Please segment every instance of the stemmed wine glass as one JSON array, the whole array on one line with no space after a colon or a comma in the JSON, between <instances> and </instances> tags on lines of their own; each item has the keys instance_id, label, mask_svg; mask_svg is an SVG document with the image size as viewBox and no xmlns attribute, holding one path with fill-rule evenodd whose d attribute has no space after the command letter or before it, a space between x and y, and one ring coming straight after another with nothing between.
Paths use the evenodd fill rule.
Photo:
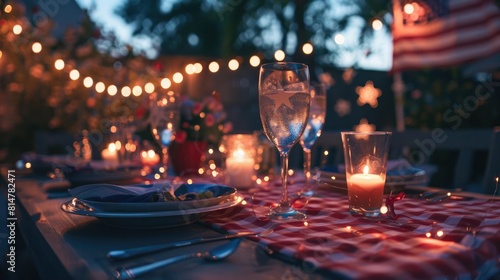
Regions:
<instances>
[{"instance_id":1,"label":"stemmed wine glass","mask_svg":"<svg viewBox=\"0 0 500 280\"><path fill-rule=\"evenodd\" d=\"M149 120L153 137L162 148L162 163L164 169L162 175L163 179L167 177L168 153L168 148L175 139L175 132L178 126L180 118L180 99L172 90L167 93L154 93L150 95L150 116Z\"/></svg>"},{"instance_id":2,"label":"stemmed wine glass","mask_svg":"<svg viewBox=\"0 0 500 280\"><path fill-rule=\"evenodd\" d=\"M321 134L323 125L325 120L326 110L326 89L324 84L319 83L315 83L310 85L311 101L311 105L310 112L306 127L300 139L300 143L303 149L304 155L304 174L306 178L304 193L310 195L311 187L311 148L317 139Z\"/></svg>"},{"instance_id":3,"label":"stemmed wine glass","mask_svg":"<svg viewBox=\"0 0 500 280\"><path fill-rule=\"evenodd\" d=\"M272 209L266 214L269 218L277 220L286 219L302 220L306 218L305 214L299 212L292 208L288 196L287 185L288 154L291 149L299 140L306 126L310 109L309 72L308 66L304 64L292 62L279 62L273 63L263 64L260 69L258 90L259 92L259 108L261 120L265 134L277 148L280 154L281 163L282 192L280 205Z\"/></svg>"}]
</instances>

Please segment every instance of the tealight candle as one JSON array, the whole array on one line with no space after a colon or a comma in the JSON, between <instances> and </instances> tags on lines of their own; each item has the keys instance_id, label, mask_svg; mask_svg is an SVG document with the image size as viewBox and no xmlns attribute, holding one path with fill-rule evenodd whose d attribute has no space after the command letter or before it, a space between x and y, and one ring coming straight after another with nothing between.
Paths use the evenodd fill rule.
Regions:
<instances>
[{"instance_id":1,"label":"tealight candle","mask_svg":"<svg viewBox=\"0 0 500 280\"><path fill-rule=\"evenodd\" d=\"M107 148L103 149L101 153L101 156L104 162L106 167L111 168L116 168L119 164L119 157L115 143L110 143Z\"/></svg>"},{"instance_id":2,"label":"tealight candle","mask_svg":"<svg viewBox=\"0 0 500 280\"><path fill-rule=\"evenodd\" d=\"M156 165L160 162L160 158L159 155L154 152L154 150L150 150L146 151L142 151L141 156L141 161L143 165L152 166Z\"/></svg>"},{"instance_id":3,"label":"tealight candle","mask_svg":"<svg viewBox=\"0 0 500 280\"><path fill-rule=\"evenodd\" d=\"M385 180L382 176L373 174L368 174L369 170L369 166L365 166L363 170L363 174L353 174L347 179L348 189L348 197L350 206L356 209L365 209L370 210L374 209L378 209L382 208Z\"/></svg>"},{"instance_id":4,"label":"tealight candle","mask_svg":"<svg viewBox=\"0 0 500 280\"><path fill-rule=\"evenodd\" d=\"M226 160L226 171L228 184L233 185L236 187L250 187L254 184L252 178L254 174L254 168L255 162L254 158L250 156L241 149L238 149L231 154Z\"/></svg>"},{"instance_id":5,"label":"tealight candle","mask_svg":"<svg viewBox=\"0 0 500 280\"><path fill-rule=\"evenodd\" d=\"M375 217L380 215L383 202L385 180L387 168L387 161L391 132L341 132L344 151L349 208L352 214L360 214L369 217Z\"/></svg>"}]
</instances>

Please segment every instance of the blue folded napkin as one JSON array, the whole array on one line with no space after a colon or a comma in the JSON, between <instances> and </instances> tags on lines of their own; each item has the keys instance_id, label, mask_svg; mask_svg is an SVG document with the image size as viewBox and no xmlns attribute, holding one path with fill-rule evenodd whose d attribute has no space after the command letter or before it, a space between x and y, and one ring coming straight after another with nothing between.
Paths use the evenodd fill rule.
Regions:
<instances>
[{"instance_id":1,"label":"blue folded napkin","mask_svg":"<svg viewBox=\"0 0 500 280\"><path fill-rule=\"evenodd\" d=\"M71 195L81 200L84 200L100 202L143 202L152 201L153 196L157 194L166 184L144 185L135 185L123 186L108 184L91 184L89 185L85 185L74 188L68 190Z\"/></svg>"}]
</instances>

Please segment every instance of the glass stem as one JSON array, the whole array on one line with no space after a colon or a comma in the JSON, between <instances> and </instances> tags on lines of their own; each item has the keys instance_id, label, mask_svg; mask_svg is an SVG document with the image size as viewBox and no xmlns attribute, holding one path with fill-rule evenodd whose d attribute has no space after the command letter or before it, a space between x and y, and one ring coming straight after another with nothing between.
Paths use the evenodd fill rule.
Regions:
<instances>
[{"instance_id":1,"label":"glass stem","mask_svg":"<svg viewBox=\"0 0 500 280\"><path fill-rule=\"evenodd\" d=\"M306 191L309 190L310 186L311 174L311 151L308 149L304 149L304 163L303 168L304 166L305 184L305 189Z\"/></svg>"},{"instance_id":2,"label":"glass stem","mask_svg":"<svg viewBox=\"0 0 500 280\"><path fill-rule=\"evenodd\" d=\"M282 195L281 199L280 206L283 210L290 208L290 205L288 199L287 183L288 163L288 153L286 152L280 152L281 163L282 169L281 168L282 188Z\"/></svg>"},{"instance_id":3,"label":"glass stem","mask_svg":"<svg viewBox=\"0 0 500 280\"><path fill-rule=\"evenodd\" d=\"M167 170L168 160L168 149L167 147L163 147L162 150L162 163L164 168L164 172L162 174L162 178L167 178L168 174Z\"/></svg>"}]
</instances>

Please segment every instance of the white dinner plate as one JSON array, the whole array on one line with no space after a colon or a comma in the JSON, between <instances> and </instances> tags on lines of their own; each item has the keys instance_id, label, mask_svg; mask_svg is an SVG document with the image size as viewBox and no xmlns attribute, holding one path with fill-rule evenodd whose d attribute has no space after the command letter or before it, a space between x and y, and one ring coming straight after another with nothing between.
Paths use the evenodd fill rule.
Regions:
<instances>
[{"instance_id":1,"label":"white dinner plate","mask_svg":"<svg viewBox=\"0 0 500 280\"><path fill-rule=\"evenodd\" d=\"M241 203L244 198L240 195L234 195L230 201L217 205L199 208L174 211L133 212L109 212L94 208L75 198L62 204L61 209L66 212L72 214L86 216L96 217L104 223L111 226L123 228L143 229L166 228L179 226L189 224L195 222L201 217L216 211L227 209L235 206Z\"/></svg>"}]
</instances>

